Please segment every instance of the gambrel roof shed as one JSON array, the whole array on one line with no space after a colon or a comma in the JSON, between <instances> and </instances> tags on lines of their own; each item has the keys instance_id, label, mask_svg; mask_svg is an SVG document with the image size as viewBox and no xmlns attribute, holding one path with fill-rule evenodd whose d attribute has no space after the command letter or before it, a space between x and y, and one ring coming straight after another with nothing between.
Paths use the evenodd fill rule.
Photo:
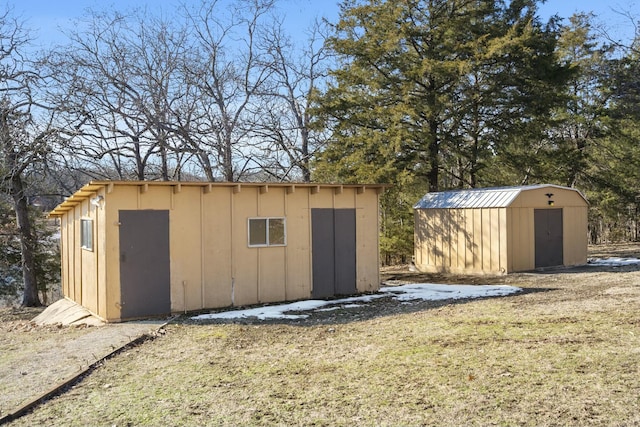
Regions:
<instances>
[{"instance_id":1,"label":"gambrel roof shed","mask_svg":"<svg viewBox=\"0 0 640 427\"><path fill-rule=\"evenodd\" d=\"M419 270L429 272L450 272L484 274L498 274L553 266L586 264L587 246L587 200L578 190L555 185L538 185L485 188L428 193L414 206L415 224L415 263Z\"/></svg>"},{"instance_id":2,"label":"gambrel roof shed","mask_svg":"<svg viewBox=\"0 0 640 427\"><path fill-rule=\"evenodd\" d=\"M104 320L115 321L203 309L324 297L375 291L379 289L378 232L378 196L385 186L293 183L152 182L94 181L87 184L53 210L49 215L60 219L61 233L62 289L66 297L84 306Z\"/></svg>"}]
</instances>

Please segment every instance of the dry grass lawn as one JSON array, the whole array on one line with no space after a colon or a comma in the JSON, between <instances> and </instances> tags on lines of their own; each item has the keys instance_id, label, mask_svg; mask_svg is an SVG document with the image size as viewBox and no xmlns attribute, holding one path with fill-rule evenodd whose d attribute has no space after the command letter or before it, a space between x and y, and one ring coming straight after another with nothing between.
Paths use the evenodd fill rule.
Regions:
<instances>
[{"instance_id":1,"label":"dry grass lawn","mask_svg":"<svg viewBox=\"0 0 640 427\"><path fill-rule=\"evenodd\" d=\"M508 297L470 301L353 322L301 326L290 324L201 324L177 323L167 326L166 333L114 357L63 394L9 425L70 425L119 426L130 425L345 425L640 425L640 267L591 269L587 267L555 272L519 274L487 281L523 287L527 292ZM640 256L637 246L629 248L625 255Z\"/></svg>"}]
</instances>

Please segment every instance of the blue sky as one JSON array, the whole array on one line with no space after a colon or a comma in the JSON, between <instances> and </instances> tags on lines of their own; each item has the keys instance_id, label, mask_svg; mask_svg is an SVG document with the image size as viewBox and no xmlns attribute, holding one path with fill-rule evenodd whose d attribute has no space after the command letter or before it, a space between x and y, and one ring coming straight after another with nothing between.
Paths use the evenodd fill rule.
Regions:
<instances>
[{"instance_id":1,"label":"blue sky","mask_svg":"<svg viewBox=\"0 0 640 427\"><path fill-rule=\"evenodd\" d=\"M87 8L101 9L110 6L119 9L146 5L155 9L160 8L171 12L182 0L35 0L9 0L8 4L13 6L16 12L26 19L29 27L37 32L40 44L44 45L56 36L58 28L70 28L72 19L81 16ZM599 20L618 37L624 38L632 36L632 28L628 21L612 10L628 11L640 17L640 0L550 0L540 6L541 16L547 18L555 13L565 18L578 11L592 11L599 16ZM316 16L324 16L334 22L338 15L338 0L279 0L280 9L286 14L286 21L292 35L310 26ZM187 3L199 3L200 0L183 0Z\"/></svg>"},{"instance_id":2,"label":"blue sky","mask_svg":"<svg viewBox=\"0 0 640 427\"><path fill-rule=\"evenodd\" d=\"M49 39L57 36L59 28L70 28L74 18L81 17L89 8L99 10L110 9L125 10L137 7L146 6L151 9L170 12L176 9L182 3L198 5L201 0L57 0L8 0L8 4L13 7L15 12L27 21L27 27L37 32L39 38ZM292 30L292 34L296 31L304 31L311 26L316 17L326 17L334 22L338 16L338 2L333 0L278 0L278 9L286 16L286 25ZM217 0L222 4L228 4L233 0ZM45 40L40 43L46 45Z\"/></svg>"}]
</instances>

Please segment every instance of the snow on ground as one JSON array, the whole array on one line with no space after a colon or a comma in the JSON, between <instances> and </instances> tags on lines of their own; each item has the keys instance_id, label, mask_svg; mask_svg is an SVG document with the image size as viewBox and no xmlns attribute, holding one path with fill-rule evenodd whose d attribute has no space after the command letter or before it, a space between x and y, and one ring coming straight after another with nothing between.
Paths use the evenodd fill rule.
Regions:
<instances>
[{"instance_id":1,"label":"snow on ground","mask_svg":"<svg viewBox=\"0 0 640 427\"><path fill-rule=\"evenodd\" d=\"M511 286L501 285L454 285L432 284L410 284L408 285L393 287L383 287L379 291L394 294L395 298L401 301L422 300L431 300L458 299L488 297L505 296L522 290Z\"/></svg>"},{"instance_id":2,"label":"snow on ground","mask_svg":"<svg viewBox=\"0 0 640 427\"><path fill-rule=\"evenodd\" d=\"M602 266L613 267L631 265L636 265L640 264L640 259L636 258L624 258L613 257L609 258L601 259L596 258L588 260L588 265L593 266Z\"/></svg>"},{"instance_id":3,"label":"snow on ground","mask_svg":"<svg viewBox=\"0 0 640 427\"><path fill-rule=\"evenodd\" d=\"M402 302L421 300L429 300L462 299L503 296L519 292L521 288L503 285L453 285L431 284L408 284L399 286L386 286L381 288L379 294L360 296L334 300L309 300L277 305L260 307L243 310L236 310L200 315L191 318L196 320L256 318L261 320L270 319L298 319L307 318L310 314L287 314L292 312L329 311L341 309L357 308L375 299L390 296ZM602 259L589 259L588 265L612 267L640 264L640 258L621 258L613 257Z\"/></svg>"},{"instance_id":4,"label":"snow on ground","mask_svg":"<svg viewBox=\"0 0 640 427\"><path fill-rule=\"evenodd\" d=\"M286 314L292 312L317 311L328 311L340 308L345 309L359 307L366 303L378 298L391 296L401 301L458 299L503 296L519 292L521 288L503 285L451 285L429 284L409 284L398 286L382 287L378 294L360 296L334 300L308 300L291 303L253 308L244 310L236 310L200 315L191 318L195 320L256 318L261 320L270 319L298 319L307 318L309 314Z\"/></svg>"}]
</instances>

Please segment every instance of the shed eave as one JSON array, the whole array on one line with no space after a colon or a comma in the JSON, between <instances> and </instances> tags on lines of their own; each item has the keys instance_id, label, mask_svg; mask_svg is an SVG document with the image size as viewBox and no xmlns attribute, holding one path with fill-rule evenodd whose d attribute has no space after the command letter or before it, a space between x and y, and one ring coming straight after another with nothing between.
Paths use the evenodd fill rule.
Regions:
<instances>
[{"instance_id":1,"label":"shed eave","mask_svg":"<svg viewBox=\"0 0 640 427\"><path fill-rule=\"evenodd\" d=\"M391 185L387 184L341 184L286 182L217 182L195 181L92 181L79 189L72 195L68 197L48 214L49 217L60 217L88 198L93 197L102 189L106 187L110 193L112 186L149 186L172 187L177 191L184 187L200 187L207 192L216 187L235 187L239 193L243 187L252 188L260 187L263 193L268 191L268 187L281 188L286 188L293 191L297 188L329 188L341 191L346 188L352 188L362 192L369 190L374 190L379 194Z\"/></svg>"}]
</instances>

